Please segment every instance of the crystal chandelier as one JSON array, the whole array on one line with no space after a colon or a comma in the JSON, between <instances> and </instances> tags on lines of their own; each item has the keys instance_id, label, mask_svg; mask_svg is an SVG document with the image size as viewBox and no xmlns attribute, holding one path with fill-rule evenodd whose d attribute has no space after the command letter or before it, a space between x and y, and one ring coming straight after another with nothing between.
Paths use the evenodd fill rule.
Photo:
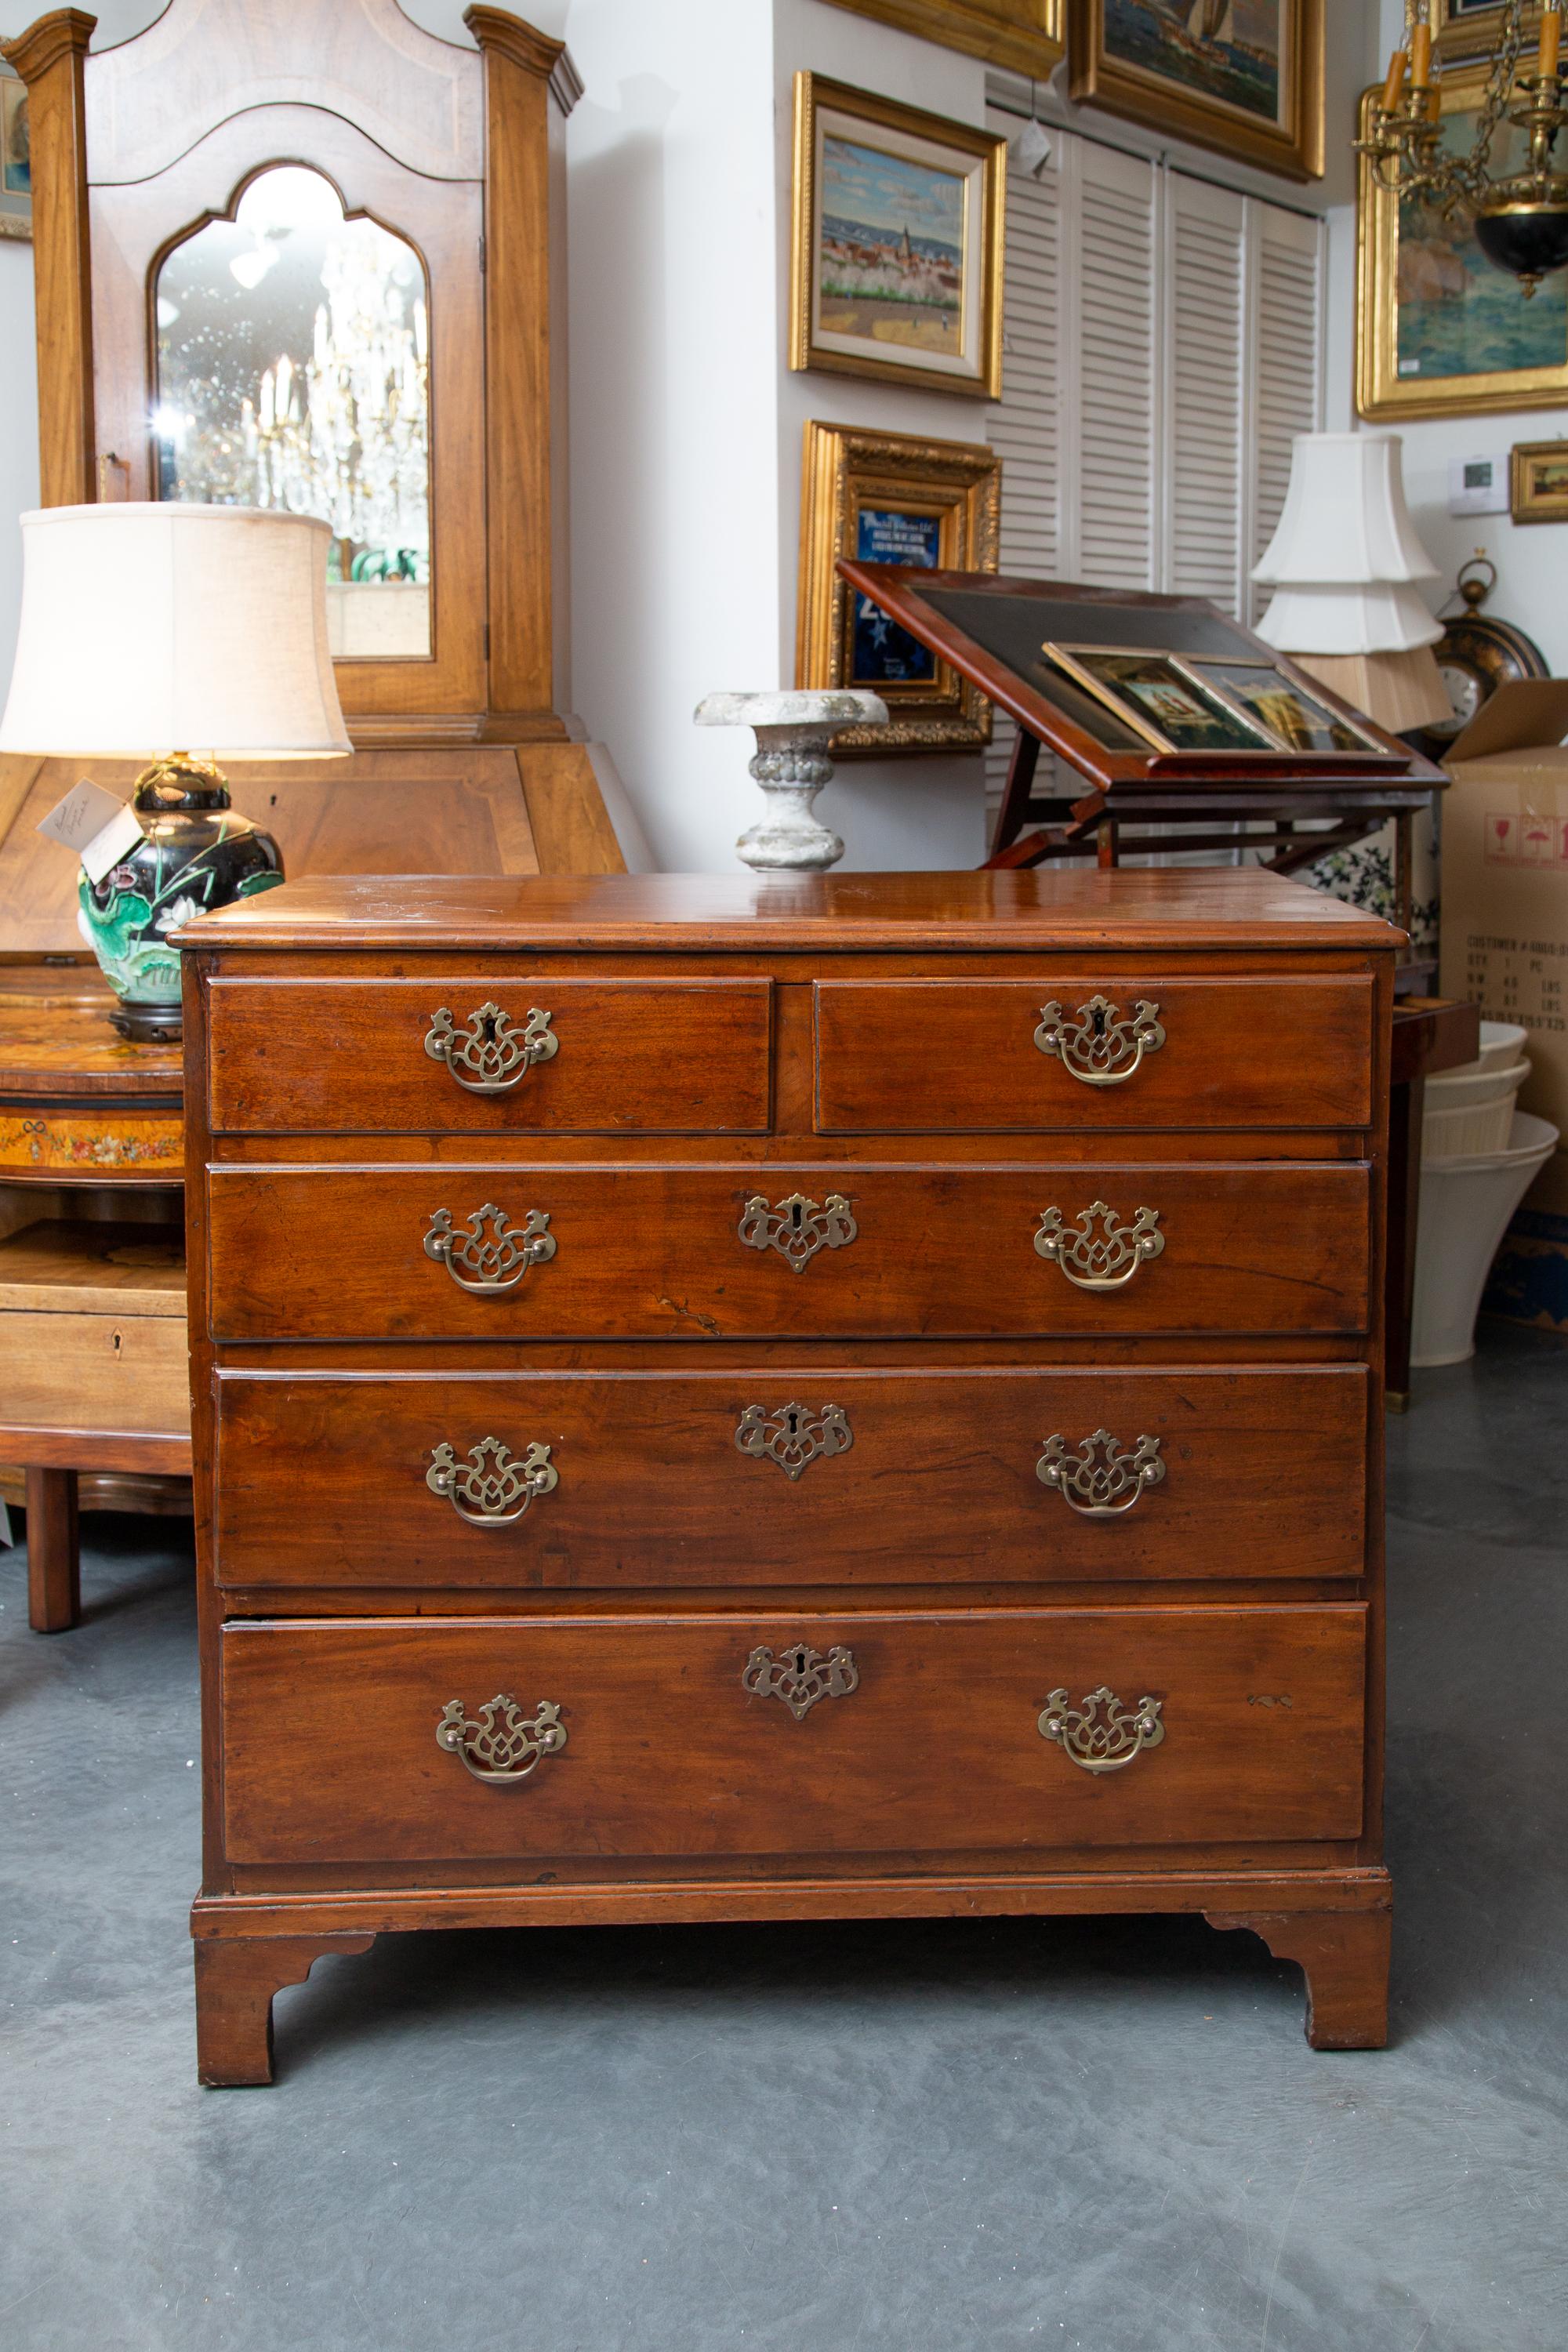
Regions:
<instances>
[{"instance_id":1,"label":"crystal chandelier","mask_svg":"<svg viewBox=\"0 0 1568 2352\"><path fill-rule=\"evenodd\" d=\"M1357 142L1381 187L1426 204L1446 215L1462 209L1473 215L1477 240L1489 261L1518 277L1528 298L1543 274L1568 265L1568 174L1555 166L1554 142L1568 122L1560 58L1563 0L1542 0L1533 69L1523 69L1525 0L1506 0L1502 29L1468 153L1444 145L1438 84L1434 78L1431 0L1407 0L1404 45L1394 54L1369 139ZM1529 161L1521 172L1495 180L1489 170L1492 142L1505 115L1526 137Z\"/></svg>"}]
</instances>

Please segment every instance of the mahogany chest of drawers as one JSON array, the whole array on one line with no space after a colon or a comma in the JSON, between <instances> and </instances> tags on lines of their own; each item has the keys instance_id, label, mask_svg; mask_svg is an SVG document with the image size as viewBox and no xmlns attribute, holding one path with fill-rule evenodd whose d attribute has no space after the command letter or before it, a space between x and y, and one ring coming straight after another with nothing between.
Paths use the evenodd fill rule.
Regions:
<instances>
[{"instance_id":1,"label":"mahogany chest of drawers","mask_svg":"<svg viewBox=\"0 0 1568 2352\"><path fill-rule=\"evenodd\" d=\"M1367 2046L1384 2038L1389 1891L1381 1859L1381 1249L1393 929L1261 871L1040 871L941 877L301 882L187 929L188 1204L202 1621L206 1864L194 1913L201 2075L213 2084L270 2079L272 1994L329 1952L426 1926L1181 1909L1252 1929L1306 1969L1313 2043Z\"/></svg>"}]
</instances>

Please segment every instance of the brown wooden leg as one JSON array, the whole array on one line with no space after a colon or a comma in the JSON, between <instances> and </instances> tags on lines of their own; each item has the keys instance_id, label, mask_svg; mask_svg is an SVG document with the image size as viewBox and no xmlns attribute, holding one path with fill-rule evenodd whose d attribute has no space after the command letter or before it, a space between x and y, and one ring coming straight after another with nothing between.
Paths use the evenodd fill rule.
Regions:
<instances>
[{"instance_id":1,"label":"brown wooden leg","mask_svg":"<svg viewBox=\"0 0 1568 2352\"><path fill-rule=\"evenodd\" d=\"M30 1468L26 1469L26 1504L27 1525L29 1625L37 1633L50 1633L72 1628L79 1622L80 1608L78 1479L75 1470Z\"/></svg>"},{"instance_id":2,"label":"brown wooden leg","mask_svg":"<svg viewBox=\"0 0 1568 2352\"><path fill-rule=\"evenodd\" d=\"M1387 1171L1387 1234L1385 1256L1385 1401L1390 1410L1402 1412L1408 1407L1415 1259L1418 1223L1425 1080L1420 1076L1391 1087Z\"/></svg>"},{"instance_id":3,"label":"brown wooden leg","mask_svg":"<svg viewBox=\"0 0 1568 2352\"><path fill-rule=\"evenodd\" d=\"M213 2087L269 2084L273 2079L272 1999L278 1990L304 1981L316 1959L328 1953L361 1954L370 1948L374 1936L365 1933L304 1937L199 1937L195 1945L199 2081Z\"/></svg>"},{"instance_id":4,"label":"brown wooden leg","mask_svg":"<svg viewBox=\"0 0 1568 2352\"><path fill-rule=\"evenodd\" d=\"M1307 1978L1306 2036L1312 2049L1382 2048L1386 2044L1391 1924L1391 1909L1387 1907L1350 1913L1331 1911L1235 1916L1207 1913L1209 1924L1219 1929L1247 1929L1261 1937L1275 1957L1300 1964Z\"/></svg>"}]
</instances>

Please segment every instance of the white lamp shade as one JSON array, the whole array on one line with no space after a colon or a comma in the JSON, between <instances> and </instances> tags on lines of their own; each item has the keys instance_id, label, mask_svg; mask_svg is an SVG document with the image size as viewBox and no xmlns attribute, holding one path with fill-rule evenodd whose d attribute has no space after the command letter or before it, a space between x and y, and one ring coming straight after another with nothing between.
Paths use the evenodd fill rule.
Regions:
<instances>
[{"instance_id":1,"label":"white lamp shade","mask_svg":"<svg viewBox=\"0 0 1568 2352\"><path fill-rule=\"evenodd\" d=\"M236 759L312 758L352 751L340 709L328 644L324 578L330 526L315 519L230 507L155 502L67 506L23 514L23 596L15 670L0 732L0 751L79 757L157 756L177 750Z\"/></svg>"},{"instance_id":2,"label":"white lamp shade","mask_svg":"<svg viewBox=\"0 0 1568 2352\"><path fill-rule=\"evenodd\" d=\"M1344 587L1280 587L1258 625L1258 633L1279 650L1302 654L1348 655L1409 650L1436 642L1443 634L1443 625L1434 618L1418 588L1410 583L1397 583Z\"/></svg>"},{"instance_id":3,"label":"white lamp shade","mask_svg":"<svg viewBox=\"0 0 1568 2352\"><path fill-rule=\"evenodd\" d=\"M1286 500L1274 537L1251 577L1264 583L1337 585L1348 583L1408 582L1439 576L1408 515L1403 488L1400 436L1390 433L1302 434L1294 438L1291 474Z\"/></svg>"}]
</instances>

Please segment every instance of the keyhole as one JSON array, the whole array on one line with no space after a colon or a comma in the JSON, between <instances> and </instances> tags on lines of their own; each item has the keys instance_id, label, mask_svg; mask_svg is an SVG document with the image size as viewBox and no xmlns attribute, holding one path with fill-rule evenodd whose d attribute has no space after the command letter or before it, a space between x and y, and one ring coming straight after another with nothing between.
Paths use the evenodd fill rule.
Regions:
<instances>
[{"instance_id":1,"label":"keyhole","mask_svg":"<svg viewBox=\"0 0 1568 2352\"><path fill-rule=\"evenodd\" d=\"M1104 1009L1098 1005L1093 1009L1092 1019L1093 1034L1097 1038L1102 1038L1105 1034L1106 1025Z\"/></svg>"},{"instance_id":2,"label":"keyhole","mask_svg":"<svg viewBox=\"0 0 1568 2352\"><path fill-rule=\"evenodd\" d=\"M791 1225L794 1230L800 1231L803 1222L803 1213L802 1204L797 1202L791 1205Z\"/></svg>"},{"instance_id":3,"label":"keyhole","mask_svg":"<svg viewBox=\"0 0 1568 2352\"><path fill-rule=\"evenodd\" d=\"M486 1013L482 1018L482 1039L486 1044L495 1042L497 1024L494 1013Z\"/></svg>"},{"instance_id":4,"label":"keyhole","mask_svg":"<svg viewBox=\"0 0 1568 2352\"><path fill-rule=\"evenodd\" d=\"M793 1437L798 1434L799 1422L798 1412L791 1408L786 1414L788 1433Z\"/></svg>"}]
</instances>

